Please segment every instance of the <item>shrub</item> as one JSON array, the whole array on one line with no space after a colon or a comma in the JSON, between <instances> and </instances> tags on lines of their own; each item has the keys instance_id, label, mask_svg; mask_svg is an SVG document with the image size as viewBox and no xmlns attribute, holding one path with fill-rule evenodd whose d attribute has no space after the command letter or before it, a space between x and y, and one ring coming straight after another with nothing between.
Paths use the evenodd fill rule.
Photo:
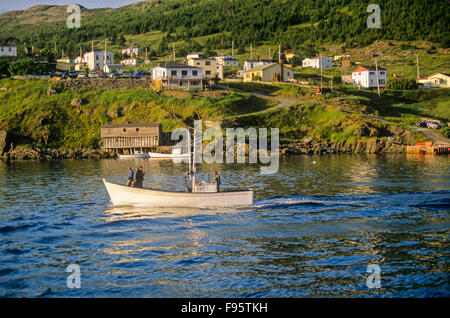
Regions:
<instances>
[{"instance_id":1,"label":"shrub","mask_svg":"<svg viewBox=\"0 0 450 318\"><path fill-rule=\"evenodd\" d=\"M38 63L33 60L35 59L29 58L23 58L25 59L20 59L10 64L9 69L9 73L12 75L38 75L43 74L47 72L47 68L46 64Z\"/></svg>"},{"instance_id":2,"label":"shrub","mask_svg":"<svg viewBox=\"0 0 450 318\"><path fill-rule=\"evenodd\" d=\"M410 90L417 89L418 86L415 80L407 79L396 78L389 80L386 85L387 90L388 89L399 90Z\"/></svg>"}]
</instances>

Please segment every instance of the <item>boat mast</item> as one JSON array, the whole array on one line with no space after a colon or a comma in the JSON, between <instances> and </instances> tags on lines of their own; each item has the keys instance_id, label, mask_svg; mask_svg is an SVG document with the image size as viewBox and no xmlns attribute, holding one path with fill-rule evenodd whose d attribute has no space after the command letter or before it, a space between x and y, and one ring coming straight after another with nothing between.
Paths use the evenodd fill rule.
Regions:
<instances>
[{"instance_id":1,"label":"boat mast","mask_svg":"<svg viewBox=\"0 0 450 318\"><path fill-rule=\"evenodd\" d=\"M190 177L191 167L191 142L190 131L189 126L187 126L187 130L188 134L187 135L188 151L189 155L188 164L188 174Z\"/></svg>"},{"instance_id":2,"label":"boat mast","mask_svg":"<svg viewBox=\"0 0 450 318\"><path fill-rule=\"evenodd\" d=\"M192 167L192 192L195 192L195 172L196 174L195 167L195 154L196 144L196 140L195 136L196 136L195 132L195 128L194 127L193 144L193 150Z\"/></svg>"}]
</instances>

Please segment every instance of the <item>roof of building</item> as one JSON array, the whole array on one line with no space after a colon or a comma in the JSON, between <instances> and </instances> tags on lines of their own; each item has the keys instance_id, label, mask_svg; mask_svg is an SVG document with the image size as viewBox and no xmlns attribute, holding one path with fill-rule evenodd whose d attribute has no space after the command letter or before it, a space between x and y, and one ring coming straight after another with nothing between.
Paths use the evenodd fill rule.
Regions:
<instances>
[{"instance_id":1,"label":"roof of building","mask_svg":"<svg viewBox=\"0 0 450 318\"><path fill-rule=\"evenodd\" d=\"M450 77L450 75L445 73L440 72L436 72L427 76L418 78L419 79L427 79L435 75L441 74L442 75L447 76L445 77Z\"/></svg>"},{"instance_id":2,"label":"roof of building","mask_svg":"<svg viewBox=\"0 0 450 318\"><path fill-rule=\"evenodd\" d=\"M218 55L220 56L216 56L213 58L220 59L224 59L237 60L234 56L230 55Z\"/></svg>"},{"instance_id":3,"label":"roof of building","mask_svg":"<svg viewBox=\"0 0 450 318\"><path fill-rule=\"evenodd\" d=\"M106 124L101 127L102 128L110 128L135 127L157 127L161 125L160 123L124 123L122 124Z\"/></svg>"},{"instance_id":4,"label":"roof of building","mask_svg":"<svg viewBox=\"0 0 450 318\"><path fill-rule=\"evenodd\" d=\"M169 68L199 68L199 67L187 65L185 64L175 62L171 62L169 63L160 65L160 67L171 69Z\"/></svg>"},{"instance_id":5,"label":"roof of building","mask_svg":"<svg viewBox=\"0 0 450 318\"><path fill-rule=\"evenodd\" d=\"M252 69L250 69L244 72L244 73L248 72L252 72L257 71L264 70L280 63L270 63L272 64L267 64L256 67ZM293 70L290 67L285 66L283 67L291 70Z\"/></svg>"},{"instance_id":6,"label":"roof of building","mask_svg":"<svg viewBox=\"0 0 450 318\"><path fill-rule=\"evenodd\" d=\"M377 68L373 66L366 66L360 65L352 71L352 73L357 72L372 71L376 71ZM386 71L386 69L382 67L378 66L378 70Z\"/></svg>"},{"instance_id":7,"label":"roof of building","mask_svg":"<svg viewBox=\"0 0 450 318\"><path fill-rule=\"evenodd\" d=\"M262 59L258 60L248 60L244 61L247 62L251 63L251 62L255 63L260 62L269 63L273 63L275 62L271 59Z\"/></svg>"}]
</instances>

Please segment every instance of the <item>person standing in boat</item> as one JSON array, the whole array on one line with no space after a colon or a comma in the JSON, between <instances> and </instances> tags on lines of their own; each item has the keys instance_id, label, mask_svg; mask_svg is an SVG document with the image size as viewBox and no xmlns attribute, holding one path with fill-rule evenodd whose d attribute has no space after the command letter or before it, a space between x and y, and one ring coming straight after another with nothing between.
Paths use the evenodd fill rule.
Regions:
<instances>
[{"instance_id":1,"label":"person standing in boat","mask_svg":"<svg viewBox=\"0 0 450 318\"><path fill-rule=\"evenodd\" d=\"M144 187L143 186L143 181L145 173L143 171L143 167L141 166L140 165L136 173L135 187L140 188Z\"/></svg>"},{"instance_id":2,"label":"person standing in boat","mask_svg":"<svg viewBox=\"0 0 450 318\"><path fill-rule=\"evenodd\" d=\"M130 166L128 169L128 173L127 186L133 186L134 180L134 172Z\"/></svg>"},{"instance_id":3,"label":"person standing in boat","mask_svg":"<svg viewBox=\"0 0 450 318\"><path fill-rule=\"evenodd\" d=\"M217 191L218 193L220 190L219 186L220 188L221 181L220 177L217 172L215 169L213 172L213 182L216 183Z\"/></svg>"}]
</instances>

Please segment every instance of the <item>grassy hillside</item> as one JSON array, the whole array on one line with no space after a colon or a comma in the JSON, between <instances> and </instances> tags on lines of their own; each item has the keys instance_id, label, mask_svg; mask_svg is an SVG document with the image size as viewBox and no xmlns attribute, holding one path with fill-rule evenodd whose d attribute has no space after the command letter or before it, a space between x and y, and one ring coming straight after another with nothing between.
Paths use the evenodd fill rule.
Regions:
<instances>
[{"instance_id":1,"label":"grassy hillside","mask_svg":"<svg viewBox=\"0 0 450 318\"><path fill-rule=\"evenodd\" d=\"M183 122L192 118L212 119L220 119L225 116L263 110L273 105L271 101L261 98L232 92L220 94L216 98L205 97L195 91L186 96L180 98L157 93L147 89L132 89L116 90L87 87L80 90L63 90L60 83L53 83L41 80L18 80L2 79L0 83L0 87L5 87L7 91L0 91L0 99L2 103L0 109L0 130L5 130L14 135L16 143L33 143L41 146L74 148L85 147L97 147L101 125L110 123L143 122L162 122L165 132L177 126L184 126ZM58 93L50 96L45 93L52 86ZM81 105L71 104L75 100L79 100Z\"/></svg>"}]
</instances>

